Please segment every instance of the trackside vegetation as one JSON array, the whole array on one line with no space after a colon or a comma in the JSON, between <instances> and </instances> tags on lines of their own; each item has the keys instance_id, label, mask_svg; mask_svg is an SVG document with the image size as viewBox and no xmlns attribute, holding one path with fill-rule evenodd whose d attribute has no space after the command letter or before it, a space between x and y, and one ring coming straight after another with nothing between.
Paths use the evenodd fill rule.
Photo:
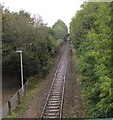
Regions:
<instances>
[{"instance_id":1,"label":"trackside vegetation","mask_svg":"<svg viewBox=\"0 0 113 120\"><path fill-rule=\"evenodd\" d=\"M44 25L42 18L40 16L36 17L31 17L31 14L23 10L21 10L18 12L10 12L9 9L8 9L3 6L0 6L3 8L2 17L2 39L3 37L2 44L2 53L3 61L2 59L3 69L3 73L8 73L8 74L12 73L17 75L18 73L20 76L20 57L19 53L14 52L17 50L22 50L23 52L23 61L24 73L24 77L25 79L36 74L40 76L46 76L49 70L51 61L52 58L55 54L57 50L64 40L65 36L66 38L67 33L66 32L64 36L64 30L68 27L60 20L63 24L63 26L65 26L61 31L63 35L60 39L57 39L56 34L60 31L55 30L55 32L52 27L47 27L45 23Z\"/></svg>"},{"instance_id":2,"label":"trackside vegetation","mask_svg":"<svg viewBox=\"0 0 113 120\"><path fill-rule=\"evenodd\" d=\"M88 2L81 5L81 10L78 11L76 15L72 18L72 20L70 24L70 35L77 59L78 71L79 76L78 78L83 88L83 92L85 96L86 100L87 117L90 118L106 118L113 117L113 98L112 94L113 90L113 84L112 86L113 80L113 68L112 63L113 49L111 27L113 23L112 19L112 14L111 14L113 7L112 3L103 2L99 3L94 2L88 3Z\"/></svg>"}]
</instances>

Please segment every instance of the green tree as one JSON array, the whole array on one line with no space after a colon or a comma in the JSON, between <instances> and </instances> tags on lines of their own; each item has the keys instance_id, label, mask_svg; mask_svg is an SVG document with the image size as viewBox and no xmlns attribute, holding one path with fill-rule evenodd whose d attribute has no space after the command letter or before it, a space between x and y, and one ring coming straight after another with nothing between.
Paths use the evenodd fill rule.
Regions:
<instances>
[{"instance_id":1,"label":"green tree","mask_svg":"<svg viewBox=\"0 0 113 120\"><path fill-rule=\"evenodd\" d=\"M59 20L57 20L57 21L53 26L53 28L52 26L55 36L56 39L63 39L63 41L66 37L68 33L68 29L66 25L63 21Z\"/></svg>"},{"instance_id":2,"label":"green tree","mask_svg":"<svg viewBox=\"0 0 113 120\"><path fill-rule=\"evenodd\" d=\"M23 59L24 73L24 77L26 78L32 75L38 74L40 76L45 76L48 72L50 67L49 66L51 58L55 53L57 49L60 46L57 46L57 42L58 42L55 38L54 33L52 28L48 28L43 22L40 16L38 17L33 18L29 13L23 10L22 10L18 12L11 12L7 9L3 9L2 17L3 33L2 32L3 38L3 42L2 40L3 46L2 45L3 50L3 54L2 52L3 58L3 62L2 60L3 66L3 72L5 73L9 73L18 74L20 71L20 58L19 54L14 51L18 50L22 50L23 52Z\"/></svg>"},{"instance_id":3,"label":"green tree","mask_svg":"<svg viewBox=\"0 0 113 120\"><path fill-rule=\"evenodd\" d=\"M111 47L112 40L111 33L111 3L98 3L94 2L92 3L85 3L81 6L81 10L78 11L76 15L72 20L70 24L70 36L72 40L73 45L76 50L76 53L78 57L79 62L78 65L79 70L79 74L81 77L80 82L83 87L84 93L87 100L87 117L97 118L100 117L100 118L105 117L112 117L113 112L113 102L112 104L113 99L111 95L111 82L113 79L113 75L112 77L113 72L111 64L111 58L113 54Z\"/></svg>"}]
</instances>

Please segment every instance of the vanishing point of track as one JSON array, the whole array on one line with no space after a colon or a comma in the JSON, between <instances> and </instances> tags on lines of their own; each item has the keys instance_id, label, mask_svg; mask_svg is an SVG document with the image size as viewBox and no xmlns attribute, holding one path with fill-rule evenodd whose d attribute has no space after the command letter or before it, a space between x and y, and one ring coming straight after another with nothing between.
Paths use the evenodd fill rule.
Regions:
<instances>
[{"instance_id":1,"label":"vanishing point of track","mask_svg":"<svg viewBox=\"0 0 113 120\"><path fill-rule=\"evenodd\" d=\"M65 84L66 76L67 63L67 51L68 43L66 43L66 45L60 59L57 69L54 76L52 84L50 89L46 100L43 109L41 116L42 120L44 118L61 118L62 116L63 105L64 95Z\"/></svg>"}]
</instances>

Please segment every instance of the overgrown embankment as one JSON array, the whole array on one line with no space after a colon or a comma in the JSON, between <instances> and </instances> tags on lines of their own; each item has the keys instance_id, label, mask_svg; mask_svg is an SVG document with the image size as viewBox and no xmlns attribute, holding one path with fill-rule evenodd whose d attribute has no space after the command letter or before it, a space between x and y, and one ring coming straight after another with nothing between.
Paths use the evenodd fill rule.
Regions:
<instances>
[{"instance_id":1,"label":"overgrown embankment","mask_svg":"<svg viewBox=\"0 0 113 120\"><path fill-rule=\"evenodd\" d=\"M111 26L112 25L111 21L111 17L112 3L97 3L94 2L90 3L85 3L81 6L81 10L78 11L76 15L72 20L70 24L70 35L76 55L77 58L76 58L79 75L79 80L83 88L83 92L85 96L86 99L87 117L96 118L101 118L106 117L104 118L112 117L113 113L113 96L111 96L112 88L111 84L113 77L112 78L113 71L111 63L111 61L113 53L112 41Z\"/></svg>"}]
</instances>

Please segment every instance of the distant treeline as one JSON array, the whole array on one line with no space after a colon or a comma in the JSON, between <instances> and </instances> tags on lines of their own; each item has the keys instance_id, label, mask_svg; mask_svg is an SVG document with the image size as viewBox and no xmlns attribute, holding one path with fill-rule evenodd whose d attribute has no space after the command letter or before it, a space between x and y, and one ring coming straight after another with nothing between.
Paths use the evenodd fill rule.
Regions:
<instances>
[{"instance_id":1,"label":"distant treeline","mask_svg":"<svg viewBox=\"0 0 113 120\"><path fill-rule=\"evenodd\" d=\"M53 28L48 27L44 24L42 19L40 16L36 17L31 17L31 15L27 12L23 10L22 10L18 12L11 12L7 9L4 8L4 6L0 6L3 8L2 19L2 39L3 37L2 43L3 47L2 45L3 54L2 52L3 61L2 59L3 67L3 72L5 73L18 74L20 71L20 58L19 53L16 53L16 50L22 50L23 52L23 60L24 74L24 78L37 74L40 76L44 76L48 73L51 61L52 56L54 55L66 36L67 34L67 27L63 21L59 20L56 22ZM62 26L61 28L58 26Z\"/></svg>"},{"instance_id":2,"label":"distant treeline","mask_svg":"<svg viewBox=\"0 0 113 120\"><path fill-rule=\"evenodd\" d=\"M113 60L113 48L112 35L113 35L111 27L113 23L112 19L113 19L112 15L113 9L113 3L105 3L103 2L99 3L94 2L90 3L85 3L81 5L81 8L73 18L70 24L70 35L73 45L75 49L77 66L78 66L78 79L80 82L83 88L83 92L85 96L86 102L86 106L87 110L86 112L87 116L85 117L94 118L101 118L105 117L106 118L113 117L113 93L112 95L113 89L113 68L112 64Z\"/></svg>"}]
</instances>

